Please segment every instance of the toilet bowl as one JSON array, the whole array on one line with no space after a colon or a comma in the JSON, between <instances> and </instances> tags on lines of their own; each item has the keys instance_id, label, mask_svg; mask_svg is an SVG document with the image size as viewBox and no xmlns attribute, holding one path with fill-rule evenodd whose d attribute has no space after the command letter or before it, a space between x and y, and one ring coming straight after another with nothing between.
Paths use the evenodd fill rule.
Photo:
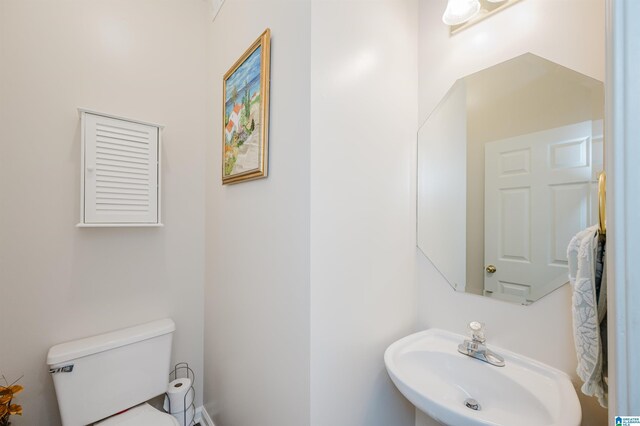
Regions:
<instances>
[{"instance_id":1,"label":"toilet bowl","mask_svg":"<svg viewBox=\"0 0 640 426\"><path fill-rule=\"evenodd\" d=\"M111 417L103 421L96 423L95 426L99 425L102 426L179 426L180 424L174 417L169 414L161 412L146 403L144 403L125 412Z\"/></svg>"}]
</instances>

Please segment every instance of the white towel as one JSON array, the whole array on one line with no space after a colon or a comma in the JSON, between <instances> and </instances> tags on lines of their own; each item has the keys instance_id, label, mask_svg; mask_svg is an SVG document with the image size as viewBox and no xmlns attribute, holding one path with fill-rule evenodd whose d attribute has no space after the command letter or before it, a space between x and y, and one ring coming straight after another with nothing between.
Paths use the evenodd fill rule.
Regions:
<instances>
[{"instance_id":1,"label":"white towel","mask_svg":"<svg viewBox=\"0 0 640 426\"><path fill-rule=\"evenodd\" d=\"M573 300L572 307L574 340L578 360L577 373L584 383L580 390L586 395L595 396L603 407L607 407L607 386L604 380L603 363L603 350L600 329L595 282L596 278L595 269L598 230L598 226L593 226L577 234L570 242L568 248L569 277L573 292ZM603 280L603 286L607 283Z\"/></svg>"}]
</instances>

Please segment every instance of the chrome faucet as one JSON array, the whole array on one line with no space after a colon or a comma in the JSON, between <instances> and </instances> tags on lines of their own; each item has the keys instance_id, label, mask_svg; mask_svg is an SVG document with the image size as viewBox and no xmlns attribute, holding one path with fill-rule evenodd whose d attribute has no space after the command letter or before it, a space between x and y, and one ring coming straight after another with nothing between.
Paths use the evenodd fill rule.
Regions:
<instances>
[{"instance_id":1,"label":"chrome faucet","mask_svg":"<svg viewBox=\"0 0 640 426\"><path fill-rule=\"evenodd\" d=\"M503 357L488 349L485 344L484 325L481 323L474 321L469 324L470 335L471 339L465 339L464 342L458 345L458 351L463 354L483 361L495 366L502 367L506 365Z\"/></svg>"}]
</instances>

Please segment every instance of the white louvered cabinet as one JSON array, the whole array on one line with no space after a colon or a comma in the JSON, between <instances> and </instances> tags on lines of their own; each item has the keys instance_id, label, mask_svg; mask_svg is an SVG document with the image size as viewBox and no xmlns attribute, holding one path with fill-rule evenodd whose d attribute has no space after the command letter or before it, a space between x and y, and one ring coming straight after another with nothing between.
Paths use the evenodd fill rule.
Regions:
<instances>
[{"instance_id":1,"label":"white louvered cabinet","mask_svg":"<svg viewBox=\"0 0 640 426\"><path fill-rule=\"evenodd\" d=\"M161 226L160 214L160 139L162 126L113 116L81 109L81 220L78 226L85 227L108 226Z\"/></svg>"}]
</instances>

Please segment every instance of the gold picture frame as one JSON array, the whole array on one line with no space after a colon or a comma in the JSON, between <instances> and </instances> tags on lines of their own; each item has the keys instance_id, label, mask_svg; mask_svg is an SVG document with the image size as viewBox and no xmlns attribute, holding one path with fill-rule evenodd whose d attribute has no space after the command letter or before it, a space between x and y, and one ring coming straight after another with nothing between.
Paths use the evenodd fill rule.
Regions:
<instances>
[{"instance_id":1,"label":"gold picture frame","mask_svg":"<svg viewBox=\"0 0 640 426\"><path fill-rule=\"evenodd\" d=\"M222 141L222 184L232 184L267 177L268 167L269 88L270 82L270 31L268 27L227 72L223 78L223 91L222 110L223 118Z\"/></svg>"}]
</instances>

